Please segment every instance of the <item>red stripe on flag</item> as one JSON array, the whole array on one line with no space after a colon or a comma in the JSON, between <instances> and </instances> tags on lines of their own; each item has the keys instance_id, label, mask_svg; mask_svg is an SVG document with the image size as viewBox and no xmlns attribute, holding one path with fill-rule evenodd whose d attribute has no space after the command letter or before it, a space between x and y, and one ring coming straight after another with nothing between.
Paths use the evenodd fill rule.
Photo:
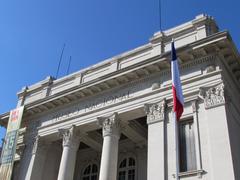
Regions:
<instances>
[{"instance_id":1,"label":"red stripe on flag","mask_svg":"<svg viewBox=\"0 0 240 180\"><path fill-rule=\"evenodd\" d=\"M174 105L173 109L175 113L176 111L176 116L177 120L179 120L183 112L183 106L179 100L177 96L176 89L172 83L173 100Z\"/></svg>"}]
</instances>

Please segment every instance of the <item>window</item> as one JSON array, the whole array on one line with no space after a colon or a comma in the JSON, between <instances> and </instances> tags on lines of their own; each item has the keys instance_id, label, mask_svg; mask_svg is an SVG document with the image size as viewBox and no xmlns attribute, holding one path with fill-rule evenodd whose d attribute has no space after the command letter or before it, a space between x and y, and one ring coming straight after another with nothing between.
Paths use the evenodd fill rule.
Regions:
<instances>
[{"instance_id":1,"label":"window","mask_svg":"<svg viewBox=\"0 0 240 180\"><path fill-rule=\"evenodd\" d=\"M97 180L98 176L98 168L96 164L91 164L89 165L84 169L83 176L82 180Z\"/></svg>"},{"instance_id":2,"label":"window","mask_svg":"<svg viewBox=\"0 0 240 180\"><path fill-rule=\"evenodd\" d=\"M135 180L135 176L136 166L135 159L130 157L128 158L126 158L122 160L119 166L118 180Z\"/></svg>"},{"instance_id":3,"label":"window","mask_svg":"<svg viewBox=\"0 0 240 180\"><path fill-rule=\"evenodd\" d=\"M196 158L195 142L194 131L193 122L192 120L188 121L180 121L179 124L179 139L180 157L180 172L184 172L188 171L195 170L197 169Z\"/></svg>"}]
</instances>

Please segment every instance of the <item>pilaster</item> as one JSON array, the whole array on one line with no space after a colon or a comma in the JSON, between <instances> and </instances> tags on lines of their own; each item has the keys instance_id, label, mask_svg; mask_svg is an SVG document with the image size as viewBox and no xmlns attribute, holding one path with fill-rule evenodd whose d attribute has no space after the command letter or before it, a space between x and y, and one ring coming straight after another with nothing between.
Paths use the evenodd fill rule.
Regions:
<instances>
[{"instance_id":1,"label":"pilaster","mask_svg":"<svg viewBox=\"0 0 240 180\"><path fill-rule=\"evenodd\" d=\"M165 125L166 119L165 115L166 111L166 100L164 99L160 101L155 103L145 105L145 111L147 115L148 133L148 150L147 179L150 180L164 180L166 175L166 171L165 169L167 165L166 160L166 138Z\"/></svg>"},{"instance_id":2,"label":"pilaster","mask_svg":"<svg viewBox=\"0 0 240 180\"><path fill-rule=\"evenodd\" d=\"M33 143L32 145L28 144L31 146L32 146L31 153L28 154L28 156L30 155L31 156L26 176L24 179L27 180L41 180L43 172L43 169L46 158L48 146L48 143L41 139L41 137L37 135L32 139L34 140L29 142L29 143Z\"/></svg>"},{"instance_id":3,"label":"pilaster","mask_svg":"<svg viewBox=\"0 0 240 180\"><path fill-rule=\"evenodd\" d=\"M200 87L199 97L203 100L205 109L204 111L207 122L207 126L209 149L210 169L212 179L234 179L233 164L233 159L230 147L230 140L228 128L228 122L226 112L226 107L228 100L228 98L223 82L219 82L207 87ZM218 173L223 172L225 173Z\"/></svg>"},{"instance_id":4,"label":"pilaster","mask_svg":"<svg viewBox=\"0 0 240 180\"><path fill-rule=\"evenodd\" d=\"M202 166L201 146L200 135L199 125L198 108L198 100L196 99L191 102L192 111L193 115L193 120L194 124L193 122L194 128L195 143L196 155L196 159L198 175L199 178L202 177L202 171L203 173Z\"/></svg>"}]
</instances>

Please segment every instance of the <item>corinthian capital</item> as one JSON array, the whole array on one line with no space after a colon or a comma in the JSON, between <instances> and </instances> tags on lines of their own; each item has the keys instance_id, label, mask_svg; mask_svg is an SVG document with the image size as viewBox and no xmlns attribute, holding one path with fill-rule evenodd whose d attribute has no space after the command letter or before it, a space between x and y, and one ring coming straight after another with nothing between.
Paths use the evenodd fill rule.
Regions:
<instances>
[{"instance_id":1,"label":"corinthian capital","mask_svg":"<svg viewBox=\"0 0 240 180\"><path fill-rule=\"evenodd\" d=\"M120 135L120 121L118 117L118 115L119 114L115 113L113 115L106 117L99 117L97 118L98 122L98 124L102 127L103 133L103 137L108 136L117 136L119 139Z\"/></svg>"},{"instance_id":2,"label":"corinthian capital","mask_svg":"<svg viewBox=\"0 0 240 180\"><path fill-rule=\"evenodd\" d=\"M63 129L59 129L59 133L63 140L62 144L63 146L64 147L69 146L67 147L76 148L76 150L79 146L80 140L80 136L74 125L73 125L69 128Z\"/></svg>"},{"instance_id":3,"label":"corinthian capital","mask_svg":"<svg viewBox=\"0 0 240 180\"><path fill-rule=\"evenodd\" d=\"M159 102L150 104L145 104L144 107L145 111L147 115L147 123L150 124L157 122L163 121L165 117L166 104L166 100L164 99Z\"/></svg>"},{"instance_id":4,"label":"corinthian capital","mask_svg":"<svg viewBox=\"0 0 240 180\"><path fill-rule=\"evenodd\" d=\"M220 105L225 104L225 91L223 82L218 84L210 87L201 87L200 89L199 96L204 100L204 104L206 109L212 108Z\"/></svg>"}]
</instances>

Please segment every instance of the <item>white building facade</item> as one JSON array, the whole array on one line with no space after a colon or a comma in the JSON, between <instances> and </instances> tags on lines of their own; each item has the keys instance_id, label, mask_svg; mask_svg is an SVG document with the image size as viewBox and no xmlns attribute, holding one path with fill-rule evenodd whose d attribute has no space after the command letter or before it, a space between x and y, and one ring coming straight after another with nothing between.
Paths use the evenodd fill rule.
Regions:
<instances>
[{"instance_id":1,"label":"white building facade","mask_svg":"<svg viewBox=\"0 0 240 180\"><path fill-rule=\"evenodd\" d=\"M199 179L208 180L240 180L240 95L240 61L239 54L230 36L227 31L220 32L213 18L205 15L199 15L193 20L163 32L155 33L148 43L142 46L65 77L56 80L50 77L31 86L23 88L18 94L18 106L25 106L18 142L13 174L13 180L170 180L176 178L175 134L172 113L172 97L170 63L171 58L170 51L171 40L174 39L179 61L183 92L185 101L184 112L178 125L180 160L180 179L193 180ZM0 115L2 125L6 125L10 113Z\"/></svg>"}]
</instances>

